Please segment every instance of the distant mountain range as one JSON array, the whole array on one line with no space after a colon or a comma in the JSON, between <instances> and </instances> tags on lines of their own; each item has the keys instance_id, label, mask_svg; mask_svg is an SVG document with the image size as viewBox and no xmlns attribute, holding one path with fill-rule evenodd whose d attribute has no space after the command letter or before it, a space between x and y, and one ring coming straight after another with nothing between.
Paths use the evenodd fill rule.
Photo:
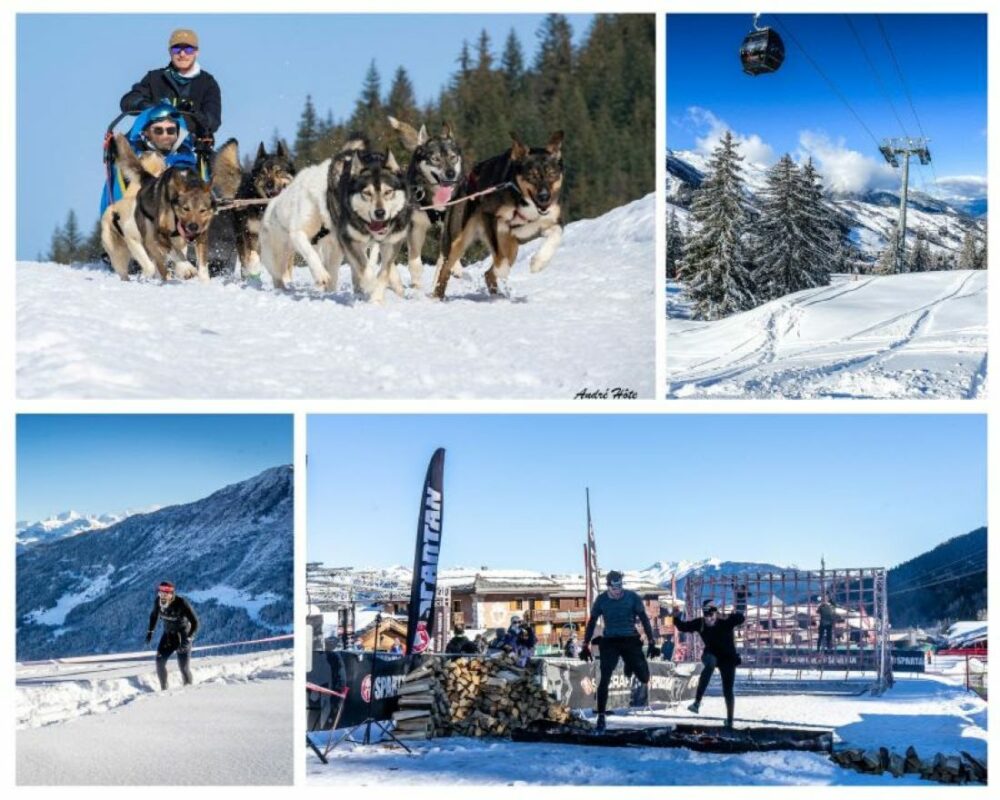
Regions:
<instances>
[{"instance_id":1,"label":"distant mountain range","mask_svg":"<svg viewBox=\"0 0 1000 800\"><path fill-rule=\"evenodd\" d=\"M985 190L981 196L956 194L949 202L930 195L911 186L907 216L908 237L912 237L918 229L922 228L932 253L958 257L967 229L983 231L987 205ZM842 193L830 195L828 199L839 214L839 221L859 250L873 261L883 249L897 222L899 205L899 192L878 190L859 193ZM667 208L676 211L683 231L686 223L693 194L700 186L707 171L709 157L697 151L667 151ZM766 167L745 161L742 165L751 206L755 205L756 198L766 185Z\"/></svg>"},{"instance_id":2,"label":"distant mountain range","mask_svg":"<svg viewBox=\"0 0 1000 800\"><path fill-rule=\"evenodd\" d=\"M24 660L141 649L158 582L173 580L180 595L190 597L203 625L199 643L227 642L291 631L293 603L293 510L291 466L280 466L219 490L202 499L128 517L101 527L42 540L20 547L17 558L17 659Z\"/></svg>"},{"instance_id":3,"label":"distant mountain range","mask_svg":"<svg viewBox=\"0 0 1000 800\"><path fill-rule=\"evenodd\" d=\"M890 618L894 627L933 627L941 623L985 618L987 606L987 553L988 543L987 528L983 527L953 538L932 549L891 569L887 577Z\"/></svg>"},{"instance_id":4,"label":"distant mountain range","mask_svg":"<svg viewBox=\"0 0 1000 800\"><path fill-rule=\"evenodd\" d=\"M159 505L139 511L129 510L119 513L107 513L96 515L83 514L74 510L60 512L54 516L36 522L18 521L16 525L16 539L18 552L25 547L87 532L105 529L138 513L147 513L158 510Z\"/></svg>"}]
</instances>

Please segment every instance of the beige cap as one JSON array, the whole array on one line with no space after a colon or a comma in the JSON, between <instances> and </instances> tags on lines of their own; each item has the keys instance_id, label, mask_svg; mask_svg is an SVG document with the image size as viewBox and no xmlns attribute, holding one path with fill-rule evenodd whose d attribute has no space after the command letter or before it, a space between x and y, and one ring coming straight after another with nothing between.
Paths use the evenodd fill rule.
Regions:
<instances>
[{"instance_id":1,"label":"beige cap","mask_svg":"<svg viewBox=\"0 0 1000 800\"><path fill-rule=\"evenodd\" d=\"M188 29L175 29L170 36L168 47L172 47L176 45L190 45L197 48L199 45L197 34L192 30Z\"/></svg>"}]
</instances>

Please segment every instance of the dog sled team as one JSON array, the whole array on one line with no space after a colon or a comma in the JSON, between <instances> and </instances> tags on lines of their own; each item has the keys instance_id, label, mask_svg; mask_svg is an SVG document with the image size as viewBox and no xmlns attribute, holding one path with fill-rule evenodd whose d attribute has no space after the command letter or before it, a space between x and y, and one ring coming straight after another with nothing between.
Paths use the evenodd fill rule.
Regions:
<instances>
[{"instance_id":1,"label":"dog sled team","mask_svg":"<svg viewBox=\"0 0 1000 800\"><path fill-rule=\"evenodd\" d=\"M444 299L450 277L462 275L461 258L474 243L485 242L493 259L484 277L488 291L497 295L516 259L520 245L541 237L544 241L529 263L532 273L546 268L562 237L563 131L554 132L543 147L528 147L512 132L512 148L466 169L455 133L446 122L435 136L409 122L387 117L410 158L405 168L387 147L382 150L360 136L345 143L334 157L298 170L283 143L271 154L261 143L252 167L244 173L235 138L214 150L214 135L222 121L219 87L197 62L198 38L192 30L179 29L169 37L171 64L149 73L122 98L122 113L139 114L128 136L109 132L105 142L107 171L101 223L102 242L115 272L126 281L133 261L146 277L168 277L209 279L213 271L235 269L237 257L244 279L255 280L266 269L277 289L289 287L296 261L305 262L318 289L335 292L340 265L349 265L354 293L379 303L387 289L405 294L397 260L405 242L410 285L415 292L424 289L422 251L428 236L440 236L439 256L431 286L433 297Z\"/></svg>"}]
</instances>

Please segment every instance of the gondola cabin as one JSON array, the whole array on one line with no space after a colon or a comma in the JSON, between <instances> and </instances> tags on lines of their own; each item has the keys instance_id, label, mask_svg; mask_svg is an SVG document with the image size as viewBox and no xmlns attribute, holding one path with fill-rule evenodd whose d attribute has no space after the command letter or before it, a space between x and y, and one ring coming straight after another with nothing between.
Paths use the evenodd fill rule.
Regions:
<instances>
[{"instance_id":1,"label":"gondola cabin","mask_svg":"<svg viewBox=\"0 0 1000 800\"><path fill-rule=\"evenodd\" d=\"M740 55L743 71L747 74L753 76L772 73L778 70L784 61L785 53L784 43L776 31L767 27L752 30L744 39L740 49Z\"/></svg>"}]
</instances>

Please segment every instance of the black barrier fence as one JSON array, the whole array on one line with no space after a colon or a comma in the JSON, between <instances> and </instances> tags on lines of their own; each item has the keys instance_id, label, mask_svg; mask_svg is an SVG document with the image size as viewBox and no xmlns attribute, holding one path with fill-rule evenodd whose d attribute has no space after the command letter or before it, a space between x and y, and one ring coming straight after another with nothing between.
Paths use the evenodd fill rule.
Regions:
<instances>
[{"instance_id":1,"label":"black barrier fence","mask_svg":"<svg viewBox=\"0 0 1000 800\"><path fill-rule=\"evenodd\" d=\"M846 650L809 653L792 650L784 652L776 648L770 648L765 651L745 647L740 650L742 667L753 669L780 669L828 671L842 670L878 672L879 668L879 653L874 650ZM892 650L890 654L893 671L904 672L925 672L926 654L921 650Z\"/></svg>"},{"instance_id":2,"label":"black barrier fence","mask_svg":"<svg viewBox=\"0 0 1000 800\"><path fill-rule=\"evenodd\" d=\"M339 657L343 664L344 680L348 690L339 724L340 728L351 727L367 719L369 696L372 702L371 715L376 720L388 720L397 708L399 689L403 676L429 656L402 657L380 653L375 664L374 683L371 679L372 654L340 651L335 653L315 651L307 682L338 691L341 687L332 685L332 659ZM532 661L544 688L560 702L574 709L591 709L595 706L598 677L597 664L567 659L537 659ZM649 703L675 703L693 698L702 667L700 663L677 664L653 660L649 664L651 674ZM325 730L331 727L340 701L336 698L315 692L307 692L307 730ZM620 666L614 674L609 691L608 709L628 707L636 681L634 677L626 677Z\"/></svg>"}]
</instances>

